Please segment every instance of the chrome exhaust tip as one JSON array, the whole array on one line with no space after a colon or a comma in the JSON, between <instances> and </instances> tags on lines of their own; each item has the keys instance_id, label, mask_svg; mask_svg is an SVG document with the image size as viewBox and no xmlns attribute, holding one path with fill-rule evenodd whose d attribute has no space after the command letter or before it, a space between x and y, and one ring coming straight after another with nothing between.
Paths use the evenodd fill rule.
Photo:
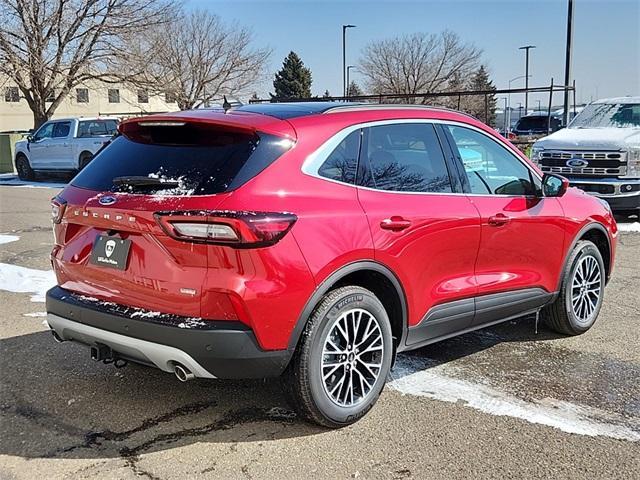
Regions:
<instances>
[{"instance_id":1,"label":"chrome exhaust tip","mask_svg":"<svg viewBox=\"0 0 640 480\"><path fill-rule=\"evenodd\" d=\"M195 379L196 377L190 370L183 366L179 364L175 364L174 368L174 372L179 381L184 382Z\"/></svg>"},{"instance_id":2,"label":"chrome exhaust tip","mask_svg":"<svg viewBox=\"0 0 640 480\"><path fill-rule=\"evenodd\" d=\"M63 343L64 341L56 332L55 330L51 330L52 335L57 343Z\"/></svg>"}]
</instances>

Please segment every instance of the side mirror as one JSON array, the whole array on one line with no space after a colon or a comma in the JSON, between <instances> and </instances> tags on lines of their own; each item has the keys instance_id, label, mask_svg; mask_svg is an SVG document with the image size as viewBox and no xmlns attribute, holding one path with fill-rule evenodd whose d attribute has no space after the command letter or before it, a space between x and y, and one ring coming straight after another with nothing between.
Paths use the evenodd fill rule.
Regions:
<instances>
[{"instance_id":1,"label":"side mirror","mask_svg":"<svg viewBox=\"0 0 640 480\"><path fill-rule=\"evenodd\" d=\"M543 196L548 197L559 197L563 196L566 192L569 186L569 182L566 178L559 175L553 174L545 174L543 178L542 186Z\"/></svg>"},{"instance_id":2,"label":"side mirror","mask_svg":"<svg viewBox=\"0 0 640 480\"><path fill-rule=\"evenodd\" d=\"M33 142L34 138L33 135L30 134L26 136L26 139L28 143L29 143Z\"/></svg>"}]
</instances>

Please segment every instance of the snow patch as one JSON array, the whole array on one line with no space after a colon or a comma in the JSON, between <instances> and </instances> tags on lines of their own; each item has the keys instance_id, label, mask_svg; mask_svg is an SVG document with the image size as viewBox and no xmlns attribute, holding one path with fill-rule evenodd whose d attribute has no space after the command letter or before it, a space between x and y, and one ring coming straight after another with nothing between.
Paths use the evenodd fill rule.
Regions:
<instances>
[{"instance_id":1,"label":"snow patch","mask_svg":"<svg viewBox=\"0 0 640 480\"><path fill-rule=\"evenodd\" d=\"M618 230L622 232L627 232L640 233L640 222L634 222L632 223L618 223Z\"/></svg>"},{"instance_id":2,"label":"snow patch","mask_svg":"<svg viewBox=\"0 0 640 480\"><path fill-rule=\"evenodd\" d=\"M392 380L388 385L393 389L405 395L423 396L437 400L454 403L462 402L467 406L492 415L516 417L532 423L549 426L570 433L589 436L605 436L623 440L640 441L640 432L623 425L624 420L610 413L597 409L548 398L541 401L526 401L487 385L475 383L454 377L446 373L444 365L433 366L431 361L400 355L391 375Z\"/></svg>"},{"instance_id":3,"label":"snow patch","mask_svg":"<svg viewBox=\"0 0 640 480\"><path fill-rule=\"evenodd\" d=\"M37 312L32 312L23 314L23 316L28 317L45 317L47 316L47 312L41 311Z\"/></svg>"},{"instance_id":4,"label":"snow patch","mask_svg":"<svg viewBox=\"0 0 640 480\"><path fill-rule=\"evenodd\" d=\"M31 302L44 302L46 291L56 285L56 278L54 272L50 270L40 270L8 264L0 263L0 290L3 290L16 293L32 293Z\"/></svg>"},{"instance_id":5,"label":"snow patch","mask_svg":"<svg viewBox=\"0 0 640 480\"><path fill-rule=\"evenodd\" d=\"M4 244L14 242L19 240L20 238L19 236L3 234L0 234L0 244Z\"/></svg>"},{"instance_id":6,"label":"snow patch","mask_svg":"<svg viewBox=\"0 0 640 480\"><path fill-rule=\"evenodd\" d=\"M184 320L184 321L177 325L180 328L184 328L186 329L191 328L195 328L200 326L204 326L207 324L202 319L198 318L189 318Z\"/></svg>"},{"instance_id":7,"label":"snow patch","mask_svg":"<svg viewBox=\"0 0 640 480\"><path fill-rule=\"evenodd\" d=\"M0 186L4 185L21 187L34 188L49 188L62 189L66 187L67 183L53 182L47 182L27 181L21 180L14 174L0 174Z\"/></svg>"}]
</instances>

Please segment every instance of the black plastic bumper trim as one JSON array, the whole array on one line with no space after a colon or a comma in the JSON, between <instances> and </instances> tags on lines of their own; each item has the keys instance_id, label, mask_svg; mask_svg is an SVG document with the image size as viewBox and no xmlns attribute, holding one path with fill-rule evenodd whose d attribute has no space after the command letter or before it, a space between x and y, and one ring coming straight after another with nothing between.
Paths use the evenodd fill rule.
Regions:
<instances>
[{"instance_id":1,"label":"black plastic bumper trim","mask_svg":"<svg viewBox=\"0 0 640 480\"><path fill-rule=\"evenodd\" d=\"M260 348L253 332L240 322L228 321L212 321L206 320L207 328L184 328L155 321L134 319L121 314L112 313L99 304L87 305L77 301L77 295L59 287L54 287L46 293L46 311L69 320L119 334L180 349L192 357L216 378L259 378L279 376L287 366L292 355L291 350L264 351Z\"/></svg>"}]
</instances>

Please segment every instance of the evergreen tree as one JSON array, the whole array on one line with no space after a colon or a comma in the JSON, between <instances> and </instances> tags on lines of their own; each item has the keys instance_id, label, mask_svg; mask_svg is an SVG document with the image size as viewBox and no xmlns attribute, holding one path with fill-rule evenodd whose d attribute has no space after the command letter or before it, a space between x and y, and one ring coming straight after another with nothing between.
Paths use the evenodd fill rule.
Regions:
<instances>
[{"instance_id":1,"label":"evergreen tree","mask_svg":"<svg viewBox=\"0 0 640 480\"><path fill-rule=\"evenodd\" d=\"M491 126L495 126L496 113L495 115L497 100L495 94L491 94L487 96L485 104L485 95L479 95L472 97L469 107L466 111ZM487 69L482 65L474 74L471 79L469 89L475 91L497 90L489 76Z\"/></svg>"},{"instance_id":2,"label":"evergreen tree","mask_svg":"<svg viewBox=\"0 0 640 480\"><path fill-rule=\"evenodd\" d=\"M295 52L291 51L288 56L284 59L283 65L280 71L276 73L273 84L275 91L275 95L272 94L272 99L277 100L297 98L311 98L311 86L312 80L311 71L304 64L300 58Z\"/></svg>"},{"instance_id":3,"label":"evergreen tree","mask_svg":"<svg viewBox=\"0 0 640 480\"><path fill-rule=\"evenodd\" d=\"M362 91L355 81L352 80L349 85L348 88L347 92L347 96L351 97L352 96L358 96L363 95Z\"/></svg>"}]
</instances>

